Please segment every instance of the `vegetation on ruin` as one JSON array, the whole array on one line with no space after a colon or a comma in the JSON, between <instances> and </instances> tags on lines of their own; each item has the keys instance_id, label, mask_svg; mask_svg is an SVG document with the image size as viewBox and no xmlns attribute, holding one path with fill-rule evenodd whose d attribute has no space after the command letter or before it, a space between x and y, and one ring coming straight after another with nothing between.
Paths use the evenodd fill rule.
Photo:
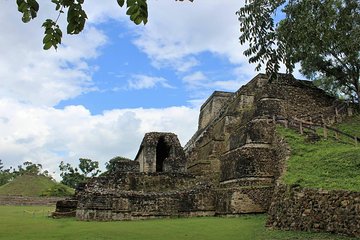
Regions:
<instances>
[{"instance_id":1,"label":"vegetation on ruin","mask_svg":"<svg viewBox=\"0 0 360 240\"><path fill-rule=\"evenodd\" d=\"M315 233L272 230L265 228L266 215L246 215L236 218L193 218L165 219L141 221L101 222L86 222L78 221L73 218L67 219L56 219L48 218L47 215L55 209L50 207L38 206L34 207L14 206L0 206L0 224L2 231L0 231L0 239L13 240L19 240L23 239L30 240L34 239L38 240L45 239L85 239L89 240L93 239L102 240L120 239L133 240L137 239L158 240L186 239L213 240L223 239L230 240L255 240L276 239L280 240L284 239L294 239L303 240L307 239L328 240L342 239L345 240L350 238L335 235Z\"/></svg>"},{"instance_id":2,"label":"vegetation on ruin","mask_svg":"<svg viewBox=\"0 0 360 240\"><path fill-rule=\"evenodd\" d=\"M71 188L62 184L56 182L48 177L40 175L29 175L25 174L17 177L10 182L0 187L0 195L9 195L32 196L70 196L74 194L74 190Z\"/></svg>"},{"instance_id":3,"label":"vegetation on ruin","mask_svg":"<svg viewBox=\"0 0 360 240\"><path fill-rule=\"evenodd\" d=\"M277 130L285 139L290 146L291 151L291 155L286 164L286 172L282 179L286 184L312 188L319 188L329 190L336 190L341 189L353 191L360 191L360 142L356 148L354 144L350 139L342 138L338 141L330 132L327 139L322 138L314 143L307 140L306 135L301 135L296 131L282 127L278 127ZM360 116L358 115L343 122L336 127L352 135L360 136Z\"/></svg>"},{"instance_id":4,"label":"vegetation on ruin","mask_svg":"<svg viewBox=\"0 0 360 240\"><path fill-rule=\"evenodd\" d=\"M360 94L360 47L358 40L360 33L360 2L356 0L292 0L288 1L282 0L247 0L244 5L237 13L239 17L241 34L240 39L241 44L247 44L248 48L244 51L244 55L249 57L249 62L258 64L256 68L259 71L264 64L268 75L275 77L279 71L282 63L290 74L298 62L301 67L301 72L310 79L317 80L317 85L331 93L342 96L360 104L359 98Z\"/></svg>"},{"instance_id":5,"label":"vegetation on ruin","mask_svg":"<svg viewBox=\"0 0 360 240\"><path fill-rule=\"evenodd\" d=\"M342 131L351 135L357 136L360 137L360 115L355 115L354 117L346 119L341 123L336 125L336 127Z\"/></svg>"}]
</instances>

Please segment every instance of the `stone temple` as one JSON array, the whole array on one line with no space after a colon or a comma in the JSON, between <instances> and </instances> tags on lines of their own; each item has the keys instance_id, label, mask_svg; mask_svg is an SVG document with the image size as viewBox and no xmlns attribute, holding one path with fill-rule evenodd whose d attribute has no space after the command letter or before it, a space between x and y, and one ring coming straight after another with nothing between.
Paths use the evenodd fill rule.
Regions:
<instances>
[{"instance_id":1,"label":"stone temple","mask_svg":"<svg viewBox=\"0 0 360 240\"><path fill-rule=\"evenodd\" d=\"M334 120L334 107L338 102L308 81L295 80L291 75L282 75L271 81L263 74L259 74L236 92L214 92L201 107L199 118L198 130L183 148L174 133L151 132L145 135L135 159L117 161L114 168L105 175L91 179L78 189L73 200L58 203L57 213L69 211L67 204L72 203L78 220L99 220L103 221L175 217L236 215L246 213L262 213L268 210L277 180L282 173L284 161L288 155L288 148L276 132L276 119L282 119L285 126L288 119L300 118L305 119L309 116L320 114L323 122L330 123Z\"/></svg>"}]
</instances>

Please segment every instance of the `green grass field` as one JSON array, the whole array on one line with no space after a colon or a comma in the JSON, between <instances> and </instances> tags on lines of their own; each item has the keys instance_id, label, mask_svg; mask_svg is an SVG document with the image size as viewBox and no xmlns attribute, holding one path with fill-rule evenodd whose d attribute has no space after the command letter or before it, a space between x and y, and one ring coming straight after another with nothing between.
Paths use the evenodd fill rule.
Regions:
<instances>
[{"instance_id":1,"label":"green grass field","mask_svg":"<svg viewBox=\"0 0 360 240\"><path fill-rule=\"evenodd\" d=\"M13 240L40 240L44 239L69 240L73 239L80 240L109 240L114 239L133 240L137 239L146 240L172 240L176 239L187 240L193 239L200 240L230 240L234 239L239 240L288 239L286 240L295 239L299 240L312 239L320 240L331 239L354 239L334 235L314 233L270 230L265 228L266 215L248 215L235 218L219 218L215 217L199 218L187 218L133 221L109 222L86 222L78 221L73 218L69 219L54 219L47 217L48 213L54 209L52 207L38 206L34 207L14 206L0 206L0 239Z\"/></svg>"},{"instance_id":2,"label":"green grass field","mask_svg":"<svg viewBox=\"0 0 360 240\"><path fill-rule=\"evenodd\" d=\"M345 132L352 135L360 137L360 115L356 115L352 117L344 120L342 123L336 125L336 127Z\"/></svg>"},{"instance_id":3,"label":"green grass field","mask_svg":"<svg viewBox=\"0 0 360 240\"><path fill-rule=\"evenodd\" d=\"M360 142L356 148L353 141L342 139L338 142L331 135L326 139L322 138L320 141L313 143L307 141L305 137L292 130L278 127L277 130L285 139L290 146L291 150L291 156L286 164L287 170L282 180L287 184L296 184L304 187L328 189L328 190L337 189L341 189L355 191L360 191ZM360 136L360 117L356 116L345 121L336 127L350 134Z\"/></svg>"}]
</instances>

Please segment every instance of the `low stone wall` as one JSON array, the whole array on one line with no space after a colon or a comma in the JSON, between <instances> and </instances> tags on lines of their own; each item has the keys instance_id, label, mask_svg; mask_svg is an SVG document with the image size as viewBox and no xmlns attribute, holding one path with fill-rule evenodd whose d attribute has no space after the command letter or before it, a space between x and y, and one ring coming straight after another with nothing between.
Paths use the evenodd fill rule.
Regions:
<instances>
[{"instance_id":1,"label":"low stone wall","mask_svg":"<svg viewBox=\"0 0 360 240\"><path fill-rule=\"evenodd\" d=\"M52 217L54 218L58 218L75 217L76 215L76 211L78 203L78 200L74 199L67 199L65 200L61 200L56 202L56 207L55 212L52 213Z\"/></svg>"},{"instance_id":2,"label":"low stone wall","mask_svg":"<svg viewBox=\"0 0 360 240\"><path fill-rule=\"evenodd\" d=\"M57 201L66 199L64 198L66 197L34 197L14 196L10 196L2 195L4 196L0 196L0 205L55 205Z\"/></svg>"},{"instance_id":3,"label":"low stone wall","mask_svg":"<svg viewBox=\"0 0 360 240\"><path fill-rule=\"evenodd\" d=\"M100 192L107 191L135 191L158 192L162 192L177 189L175 190L187 189L192 187L196 185L198 181L195 176L189 174L179 173L166 173L162 172L158 173L151 173L129 172L120 172L115 175L104 176L93 178L88 181L84 187L84 191Z\"/></svg>"},{"instance_id":4,"label":"low stone wall","mask_svg":"<svg viewBox=\"0 0 360 240\"><path fill-rule=\"evenodd\" d=\"M328 191L285 186L280 186L276 188L272 203L268 212L269 216L267 225L281 229L290 230L313 231L324 231L333 233L344 234L351 236L360 237L360 192L340 191Z\"/></svg>"},{"instance_id":5,"label":"low stone wall","mask_svg":"<svg viewBox=\"0 0 360 240\"><path fill-rule=\"evenodd\" d=\"M245 187L241 188L239 187L235 188L217 189L216 192L216 215L235 215L247 213L263 213L267 212L270 204L273 191L274 190L272 186L254 186L250 187Z\"/></svg>"},{"instance_id":6,"label":"low stone wall","mask_svg":"<svg viewBox=\"0 0 360 240\"><path fill-rule=\"evenodd\" d=\"M158 193L152 192L151 193L128 191L123 191L119 193L101 194L88 194L84 193L79 195L79 200L76 212L77 219L82 220L91 220L104 221L123 220L146 219L152 218L202 216L212 216L215 214L214 203L215 199L213 191L209 188L205 186L199 186L199 187L186 191Z\"/></svg>"}]
</instances>

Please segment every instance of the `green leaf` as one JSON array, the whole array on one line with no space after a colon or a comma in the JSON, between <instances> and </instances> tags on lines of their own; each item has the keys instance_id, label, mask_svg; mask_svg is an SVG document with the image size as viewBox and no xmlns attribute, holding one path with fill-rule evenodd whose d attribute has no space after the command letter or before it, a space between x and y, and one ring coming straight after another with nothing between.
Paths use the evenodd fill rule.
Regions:
<instances>
[{"instance_id":1,"label":"green leaf","mask_svg":"<svg viewBox=\"0 0 360 240\"><path fill-rule=\"evenodd\" d=\"M134 19L134 23L137 25L138 25L144 20L139 16Z\"/></svg>"},{"instance_id":2,"label":"green leaf","mask_svg":"<svg viewBox=\"0 0 360 240\"><path fill-rule=\"evenodd\" d=\"M147 5L146 0L139 0L137 1L139 6L142 8L147 9Z\"/></svg>"},{"instance_id":3,"label":"green leaf","mask_svg":"<svg viewBox=\"0 0 360 240\"><path fill-rule=\"evenodd\" d=\"M22 21L25 23L27 23L31 20L30 11L25 11L23 14Z\"/></svg>"},{"instance_id":4,"label":"green leaf","mask_svg":"<svg viewBox=\"0 0 360 240\"><path fill-rule=\"evenodd\" d=\"M69 22L71 23L68 23L67 28L67 33L69 34L73 34L76 28L76 26L73 22Z\"/></svg>"},{"instance_id":5,"label":"green leaf","mask_svg":"<svg viewBox=\"0 0 360 240\"><path fill-rule=\"evenodd\" d=\"M123 7L125 2L125 0L117 0L118 5L121 7Z\"/></svg>"},{"instance_id":6,"label":"green leaf","mask_svg":"<svg viewBox=\"0 0 360 240\"><path fill-rule=\"evenodd\" d=\"M50 27L51 28L46 28L45 33L46 34L53 34L54 30Z\"/></svg>"},{"instance_id":7,"label":"green leaf","mask_svg":"<svg viewBox=\"0 0 360 240\"><path fill-rule=\"evenodd\" d=\"M62 35L62 31L61 30L57 25L57 29L56 27L55 30L56 35L60 36L61 39Z\"/></svg>"},{"instance_id":8,"label":"green leaf","mask_svg":"<svg viewBox=\"0 0 360 240\"><path fill-rule=\"evenodd\" d=\"M39 10L39 5L37 1L35 0L28 0L28 3L32 9L36 12Z\"/></svg>"},{"instance_id":9,"label":"green leaf","mask_svg":"<svg viewBox=\"0 0 360 240\"><path fill-rule=\"evenodd\" d=\"M136 0L127 0L127 7L128 7L132 6L136 4Z\"/></svg>"},{"instance_id":10,"label":"green leaf","mask_svg":"<svg viewBox=\"0 0 360 240\"><path fill-rule=\"evenodd\" d=\"M37 16L37 12L32 9L31 8L30 13L32 19L36 17Z\"/></svg>"},{"instance_id":11,"label":"green leaf","mask_svg":"<svg viewBox=\"0 0 360 240\"><path fill-rule=\"evenodd\" d=\"M44 38L43 37L43 42L44 44L50 41L51 41L52 35L50 34L46 34Z\"/></svg>"},{"instance_id":12,"label":"green leaf","mask_svg":"<svg viewBox=\"0 0 360 240\"><path fill-rule=\"evenodd\" d=\"M44 50L48 50L49 49L53 46L51 41L49 41L45 43L43 47Z\"/></svg>"},{"instance_id":13,"label":"green leaf","mask_svg":"<svg viewBox=\"0 0 360 240\"><path fill-rule=\"evenodd\" d=\"M18 10L19 12L23 12L24 6L25 5L26 7L26 4L24 0L17 0Z\"/></svg>"},{"instance_id":14,"label":"green leaf","mask_svg":"<svg viewBox=\"0 0 360 240\"><path fill-rule=\"evenodd\" d=\"M68 22L72 22L73 19L79 16L79 14L77 10L78 9L75 9L74 5L71 5L69 8L67 15L67 20Z\"/></svg>"},{"instance_id":15,"label":"green leaf","mask_svg":"<svg viewBox=\"0 0 360 240\"><path fill-rule=\"evenodd\" d=\"M138 12L139 8L139 6L135 5L133 6L132 6L127 10L126 14L128 15L132 15Z\"/></svg>"}]
</instances>

